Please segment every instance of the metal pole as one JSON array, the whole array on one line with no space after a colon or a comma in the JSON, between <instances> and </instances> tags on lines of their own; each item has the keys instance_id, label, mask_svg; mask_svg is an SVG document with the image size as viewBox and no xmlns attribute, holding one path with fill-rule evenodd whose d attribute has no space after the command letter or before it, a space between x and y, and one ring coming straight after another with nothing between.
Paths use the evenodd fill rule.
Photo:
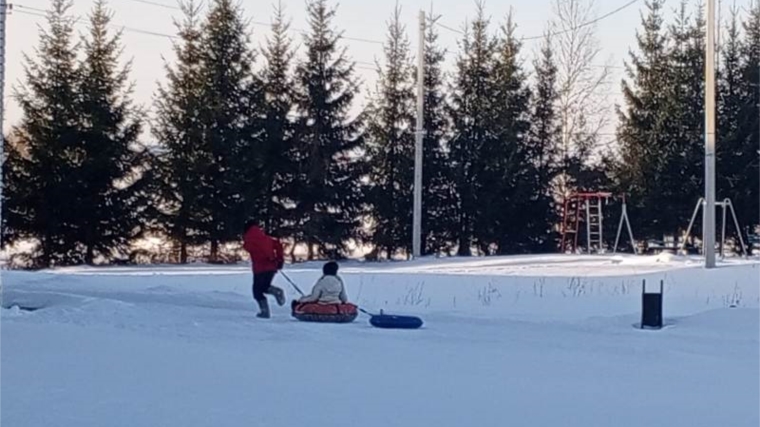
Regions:
<instances>
[{"instance_id":1,"label":"metal pole","mask_svg":"<svg viewBox=\"0 0 760 427\"><path fill-rule=\"evenodd\" d=\"M691 218L689 225L685 234L683 237L681 245L681 252L685 252L687 242L690 236L690 233L700 209L703 205L705 203L703 198L700 198L697 203L697 205ZM703 216L704 218L704 211Z\"/></svg>"},{"instance_id":2,"label":"metal pole","mask_svg":"<svg viewBox=\"0 0 760 427\"><path fill-rule=\"evenodd\" d=\"M721 239L720 244L720 258L723 259L725 258L725 251L726 231L727 203L728 203L726 198L720 205L722 209ZM741 230L736 230L740 233L741 233Z\"/></svg>"},{"instance_id":3,"label":"metal pole","mask_svg":"<svg viewBox=\"0 0 760 427\"><path fill-rule=\"evenodd\" d=\"M630 222L630 220L627 213L627 209L625 209L625 220L630 241L632 246L633 252L634 254L638 254L638 248L633 234L632 229Z\"/></svg>"},{"instance_id":4,"label":"metal pole","mask_svg":"<svg viewBox=\"0 0 760 427\"><path fill-rule=\"evenodd\" d=\"M722 0L718 0L717 7L716 41L715 45L716 47L716 57L719 58L721 57L722 49L721 39L722 23ZM716 73L720 73L721 62L716 60Z\"/></svg>"},{"instance_id":5,"label":"metal pole","mask_svg":"<svg viewBox=\"0 0 760 427\"><path fill-rule=\"evenodd\" d=\"M709 269L716 267L715 240L715 158L716 119L715 80L715 0L707 0L707 28L705 68L705 131L705 203L703 215L703 243L705 258L705 267Z\"/></svg>"},{"instance_id":6,"label":"metal pole","mask_svg":"<svg viewBox=\"0 0 760 427\"><path fill-rule=\"evenodd\" d=\"M604 240L603 225L604 221L603 216L603 205L601 197L598 202L599 220L599 245L600 243L599 249L600 253L604 253L603 249L604 245ZM606 204L607 199L605 199Z\"/></svg>"},{"instance_id":7,"label":"metal pole","mask_svg":"<svg viewBox=\"0 0 760 427\"><path fill-rule=\"evenodd\" d=\"M9 9L6 0L0 0L0 251L3 247L2 242L3 231L2 218L3 178L3 171L5 155L4 150L4 106L5 62L6 26L6 22L7 14ZM0 303L3 299L3 281L0 277Z\"/></svg>"},{"instance_id":8,"label":"metal pole","mask_svg":"<svg viewBox=\"0 0 760 427\"><path fill-rule=\"evenodd\" d=\"M590 206L590 199L586 199L585 203L586 213L586 218L587 250L587 254L591 254L591 229Z\"/></svg>"},{"instance_id":9,"label":"metal pole","mask_svg":"<svg viewBox=\"0 0 760 427\"><path fill-rule=\"evenodd\" d=\"M735 210L732 203L730 199L726 199L726 202L731 211L735 226L738 232L738 234L743 253L748 256L752 255L748 252L748 249L744 241L741 231L737 216L736 215Z\"/></svg>"},{"instance_id":10,"label":"metal pole","mask_svg":"<svg viewBox=\"0 0 760 427\"><path fill-rule=\"evenodd\" d=\"M6 0L0 0L0 215L2 215L3 179L2 168L4 164L4 107L5 103L4 95L5 73L5 55L6 33L6 22L7 14L9 9ZM2 240L3 233L2 222L2 218L0 218L0 243ZM0 248L3 246L0 244Z\"/></svg>"},{"instance_id":11,"label":"metal pole","mask_svg":"<svg viewBox=\"0 0 760 427\"><path fill-rule=\"evenodd\" d=\"M417 258L421 256L422 200L422 188L423 182L422 178L423 156L424 110L424 80L425 74L424 70L425 36L425 15L424 11L420 11L419 16L419 38L417 80L417 106L416 129L414 183L413 222L413 257Z\"/></svg>"},{"instance_id":12,"label":"metal pole","mask_svg":"<svg viewBox=\"0 0 760 427\"><path fill-rule=\"evenodd\" d=\"M632 250L634 255L638 254L638 252L632 230L629 218L627 212L627 204L625 194L622 199L622 211L617 233L614 246L613 253L616 253L618 247L623 225L626 225Z\"/></svg>"},{"instance_id":13,"label":"metal pole","mask_svg":"<svg viewBox=\"0 0 760 427\"><path fill-rule=\"evenodd\" d=\"M624 200L623 204L622 211L620 218L619 225L617 230L616 237L613 248L613 254L616 254L619 242L619 241L624 223L626 206Z\"/></svg>"}]
</instances>

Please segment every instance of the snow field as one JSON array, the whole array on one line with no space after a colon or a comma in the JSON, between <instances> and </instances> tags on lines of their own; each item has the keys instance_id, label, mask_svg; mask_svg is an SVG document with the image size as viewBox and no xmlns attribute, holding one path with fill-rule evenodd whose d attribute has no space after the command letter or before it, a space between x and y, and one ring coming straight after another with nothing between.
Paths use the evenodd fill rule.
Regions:
<instances>
[{"instance_id":1,"label":"snow field","mask_svg":"<svg viewBox=\"0 0 760 427\"><path fill-rule=\"evenodd\" d=\"M756 427L760 422L760 339L760 263L733 261L707 272L695 260L648 257L547 257L435 260L381 264L345 263L341 270L350 298L369 310L422 316L425 328L414 331L387 331L370 327L364 315L350 325L307 324L293 320L285 307L274 306L271 321L256 320L248 266L224 267L79 268L33 273L3 271L0 419L2 426L302 426L307 425L360 426L719 426ZM639 330L641 279L653 289L665 281L665 329L658 331ZM284 272L307 290L319 275L319 264L289 267ZM297 296L282 278L276 279L292 299Z\"/></svg>"}]
</instances>

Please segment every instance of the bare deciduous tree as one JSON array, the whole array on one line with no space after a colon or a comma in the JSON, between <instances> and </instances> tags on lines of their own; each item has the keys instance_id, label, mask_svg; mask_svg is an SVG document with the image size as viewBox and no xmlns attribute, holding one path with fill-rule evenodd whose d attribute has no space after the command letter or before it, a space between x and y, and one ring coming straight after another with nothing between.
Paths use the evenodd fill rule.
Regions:
<instances>
[{"instance_id":1,"label":"bare deciduous tree","mask_svg":"<svg viewBox=\"0 0 760 427\"><path fill-rule=\"evenodd\" d=\"M586 165L598 147L600 133L609 125L611 107L608 98L611 77L610 66L606 63L601 64L602 50L597 34L594 0L554 0L553 5L554 18L550 22L550 31L558 69L558 112L562 133L562 143L560 149L560 173L557 191L563 197L574 187L577 180L572 165Z\"/></svg>"}]
</instances>

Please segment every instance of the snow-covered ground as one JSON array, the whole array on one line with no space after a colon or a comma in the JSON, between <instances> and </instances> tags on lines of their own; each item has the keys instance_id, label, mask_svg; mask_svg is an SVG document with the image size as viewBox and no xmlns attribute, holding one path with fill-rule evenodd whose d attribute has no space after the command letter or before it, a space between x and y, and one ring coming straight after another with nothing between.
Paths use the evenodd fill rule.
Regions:
<instances>
[{"instance_id":1,"label":"snow-covered ground","mask_svg":"<svg viewBox=\"0 0 760 427\"><path fill-rule=\"evenodd\" d=\"M617 426L757 427L760 423L760 263L735 260L707 272L696 258L556 255L547 256L427 260L387 263L345 263L341 270L350 297L368 310L418 315L426 321L423 329L411 331L383 330L370 327L365 316L348 325L307 324L291 319L287 307L275 307L273 320L256 320L248 265L130 268L78 268L32 273L2 271L1 426L183 426L332 426L431 426ZM638 329L643 279L653 291L664 281L666 327L659 331ZM301 264L284 271L303 288L309 288L319 274L319 264ZM280 276L275 281L292 297L297 296Z\"/></svg>"}]
</instances>

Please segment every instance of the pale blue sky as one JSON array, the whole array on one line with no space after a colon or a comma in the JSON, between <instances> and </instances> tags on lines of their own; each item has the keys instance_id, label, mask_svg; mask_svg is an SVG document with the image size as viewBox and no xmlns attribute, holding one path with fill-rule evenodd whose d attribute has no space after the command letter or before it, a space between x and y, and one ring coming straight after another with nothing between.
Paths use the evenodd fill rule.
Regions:
<instances>
[{"instance_id":1,"label":"pale blue sky","mask_svg":"<svg viewBox=\"0 0 760 427\"><path fill-rule=\"evenodd\" d=\"M9 0L15 7L7 22L6 129L20 119L20 110L11 98L12 86L23 80L22 52L32 53L37 43L37 25L44 24L44 17L30 15L48 7L49 0ZM124 31L124 58L133 60L132 80L136 83L135 100L145 107L149 106L158 81L163 80L162 55L172 60L171 40L164 37L129 31ZM339 4L335 25L344 31L344 36L379 41L384 41L386 22L394 8L395 0L341 0ZM601 62L609 58L615 66L621 66L635 40L635 32L639 25L639 15L645 0L640 0L637 4L598 23L598 33L604 53ZM115 13L114 24L156 33L174 34L172 16L179 17L179 11L142 3L136 0L111 0L109 5ZM551 0L486 0L487 12L494 23L501 23L511 7L514 11L520 36L528 37L541 35L551 14ZM366 83L364 93L375 80L371 65L376 58L382 58L382 45L344 39L352 58L358 62L360 76ZM433 0L433 7L442 17L440 22L448 27L461 28L466 18L474 14L474 0ZM417 15L420 9L429 10L432 0L399 0L413 47L416 52ZM241 0L247 17L258 23L269 23L274 0ZM297 30L306 28L304 0L282 0L291 19L294 39L298 42L301 36ZM449 65L455 56L459 34L439 27L441 44L449 49ZM596 0L597 15L603 15L625 4L630 0ZM92 6L93 0L74 0L73 14L84 16ZM256 45L262 44L268 29L265 25L253 25L253 40ZM622 69L613 69L614 84L611 102L616 100ZM523 52L525 59L531 59L538 41L527 41ZM666 8L674 9L680 0L668 0ZM733 0L723 0L724 17ZM172 0L148 0L172 6L176 3ZM747 7L752 0L736 0L737 5ZM79 24L78 29L83 32L87 27ZM364 92L359 102L363 103Z\"/></svg>"}]
</instances>

